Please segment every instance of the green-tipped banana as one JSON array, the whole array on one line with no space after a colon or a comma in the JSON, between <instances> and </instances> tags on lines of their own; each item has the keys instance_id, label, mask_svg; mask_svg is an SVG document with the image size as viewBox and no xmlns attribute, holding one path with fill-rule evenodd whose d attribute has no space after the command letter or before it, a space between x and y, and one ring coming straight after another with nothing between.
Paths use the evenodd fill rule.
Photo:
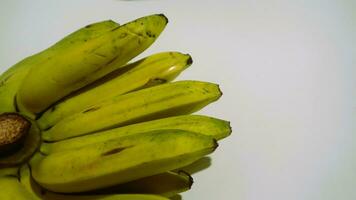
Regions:
<instances>
[{"instance_id":1,"label":"green-tipped banana","mask_svg":"<svg viewBox=\"0 0 356 200\"><path fill-rule=\"evenodd\" d=\"M167 23L166 17L162 15L151 15L112 29L99 37L88 40L84 40L85 43L80 45L70 45L66 48L56 50L56 54L50 56L38 63L36 67L31 69L21 84L17 97L17 101L20 111L30 114L36 114L42 112L60 99L77 90L102 77L120 67L149 47L163 30Z\"/></svg>"},{"instance_id":2,"label":"green-tipped banana","mask_svg":"<svg viewBox=\"0 0 356 200\"><path fill-rule=\"evenodd\" d=\"M56 141L110 128L117 127L139 122L161 118L178 115L188 114L196 111L202 108L208 104L218 99L221 95L218 85L212 83L195 81L179 81L165 84L141 90L124 95L119 96L88 108L87 109L63 119L51 128L42 134L44 140L49 141Z\"/></svg>"},{"instance_id":3,"label":"green-tipped banana","mask_svg":"<svg viewBox=\"0 0 356 200\"><path fill-rule=\"evenodd\" d=\"M52 46L45 50L32 56L26 58L13 66L3 74L0 78L0 113L9 112L16 112L17 110L16 100L15 99L21 84L31 68L35 68L41 63L45 60L54 55L58 52L64 49L74 46L79 46L83 45L83 41L92 39L97 37L110 30L119 26L118 24L112 21L104 21L89 25L74 32Z\"/></svg>"},{"instance_id":4,"label":"green-tipped banana","mask_svg":"<svg viewBox=\"0 0 356 200\"><path fill-rule=\"evenodd\" d=\"M176 130L162 130L133 135L118 139L86 146L72 151L65 151L44 156L38 153L31 162L32 174L35 180L42 186L50 191L67 193L76 192L82 192L114 185L131 181L148 176L154 175L185 166L214 151L217 146L216 141L211 137L186 131Z\"/></svg>"},{"instance_id":5,"label":"green-tipped banana","mask_svg":"<svg viewBox=\"0 0 356 200\"><path fill-rule=\"evenodd\" d=\"M177 116L171 117L150 121L134 124L106 131L96 133L73 138L56 142L50 143L43 143L41 146L41 152L46 154L78 148L95 143L108 141L130 135L137 134L150 131L166 129L176 129L188 131L211 136L218 140L227 137L231 132L230 123L226 121L210 117L197 115L183 115L181 116Z\"/></svg>"},{"instance_id":6,"label":"green-tipped banana","mask_svg":"<svg viewBox=\"0 0 356 200\"><path fill-rule=\"evenodd\" d=\"M99 190L93 191L88 193L97 194L111 194L109 193L116 194L120 193L123 194L155 194L163 196L170 197L182 192L184 192L190 189L193 183L193 180L191 176L185 172L179 171L178 173L172 172L167 172L147 177L126 183L113 186Z\"/></svg>"},{"instance_id":7,"label":"green-tipped banana","mask_svg":"<svg viewBox=\"0 0 356 200\"><path fill-rule=\"evenodd\" d=\"M177 76L193 62L189 55L176 52L163 52L165 53L160 53L150 56L124 67L125 68L129 68L130 70L116 77L110 77L103 83L95 87L90 87L83 92L79 93L79 95L73 96L54 106L42 115L42 117L37 121L41 129L46 129L54 125L60 120L77 112L79 112L88 107L96 104L104 100L107 100L119 95L148 86L154 86L154 85L168 82L172 80Z\"/></svg>"}]
</instances>

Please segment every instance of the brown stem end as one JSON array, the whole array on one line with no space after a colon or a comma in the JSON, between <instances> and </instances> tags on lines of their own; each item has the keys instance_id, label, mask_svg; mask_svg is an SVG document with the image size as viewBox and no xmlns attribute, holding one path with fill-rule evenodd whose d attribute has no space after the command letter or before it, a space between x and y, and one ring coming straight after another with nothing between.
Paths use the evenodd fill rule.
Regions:
<instances>
[{"instance_id":1,"label":"brown stem end","mask_svg":"<svg viewBox=\"0 0 356 200\"><path fill-rule=\"evenodd\" d=\"M18 114L14 113L5 113L0 115L0 155L7 155L19 149L22 145L28 133L31 126L31 125L30 121Z\"/></svg>"}]
</instances>

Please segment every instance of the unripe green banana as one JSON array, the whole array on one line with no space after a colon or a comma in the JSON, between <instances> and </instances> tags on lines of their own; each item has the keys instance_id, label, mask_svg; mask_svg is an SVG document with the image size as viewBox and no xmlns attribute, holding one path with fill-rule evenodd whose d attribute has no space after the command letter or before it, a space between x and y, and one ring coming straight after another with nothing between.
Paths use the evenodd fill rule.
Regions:
<instances>
[{"instance_id":1,"label":"unripe green banana","mask_svg":"<svg viewBox=\"0 0 356 200\"><path fill-rule=\"evenodd\" d=\"M38 63L37 67L31 69L21 84L17 97L17 101L20 111L29 114L36 114L42 112L56 102L64 97L115 70L121 67L134 57L139 54L151 45L163 30L167 23L166 17L162 15L151 15L112 29L112 30L98 37L88 40L82 40L85 42L80 45L69 45L65 48L55 50L56 54L50 56Z\"/></svg>"},{"instance_id":2,"label":"unripe green banana","mask_svg":"<svg viewBox=\"0 0 356 200\"><path fill-rule=\"evenodd\" d=\"M130 70L116 77L110 77L103 83L94 87L89 86L89 90L84 87L85 91L79 93L78 95L72 96L47 110L38 121L38 123L41 129L47 129L55 124L60 120L75 113L79 112L88 107L96 104L104 100L107 100L119 95L148 86L152 86L168 82L172 80L177 76L191 64L192 60L190 56L186 54L182 54L178 52L165 52L152 55L129 65L124 67L130 69Z\"/></svg>"},{"instance_id":3,"label":"unripe green banana","mask_svg":"<svg viewBox=\"0 0 356 200\"><path fill-rule=\"evenodd\" d=\"M56 54L59 50L67 48L71 46L80 46L83 44L83 40L89 40L95 38L108 31L119 26L118 24L112 21L104 21L89 25L74 32L64 38L63 39L47 49L30 57L26 58L8 69L5 73L1 75L0 80L0 113L9 112L16 112L18 108L17 107L15 98L18 92L20 86L23 80L26 76L32 67L35 67L44 60L51 56ZM31 113L30 116L34 117Z\"/></svg>"},{"instance_id":4,"label":"unripe green banana","mask_svg":"<svg viewBox=\"0 0 356 200\"><path fill-rule=\"evenodd\" d=\"M210 117L198 115L183 115L181 116L177 116L171 117L150 121L134 124L106 131L85 135L80 137L76 137L69 139L51 143L43 143L41 146L40 151L45 154L48 154L82 147L88 145L94 144L100 142L110 141L111 140L116 139L130 135L137 134L150 131L166 129L175 129L188 131L211 136L218 140L226 137L231 134L230 122Z\"/></svg>"},{"instance_id":5,"label":"unripe green banana","mask_svg":"<svg viewBox=\"0 0 356 200\"><path fill-rule=\"evenodd\" d=\"M217 100L221 95L218 85L212 83L195 81L178 81L157 86L118 96L112 99L90 107L83 111L72 115L60 121L51 128L42 134L44 140L49 141L56 141L90 133L110 128L122 126L139 122L161 118L178 115L188 114L198 110L210 103Z\"/></svg>"},{"instance_id":6,"label":"unripe green banana","mask_svg":"<svg viewBox=\"0 0 356 200\"><path fill-rule=\"evenodd\" d=\"M216 141L211 137L186 131L176 130L161 130L138 134L92 145L88 145L78 149L56 153L45 156L37 153L31 162L32 174L35 180L43 187L51 191L67 193L89 191L95 189L102 188L139 179L148 176L154 175L185 166L214 151L217 146Z\"/></svg>"}]
</instances>

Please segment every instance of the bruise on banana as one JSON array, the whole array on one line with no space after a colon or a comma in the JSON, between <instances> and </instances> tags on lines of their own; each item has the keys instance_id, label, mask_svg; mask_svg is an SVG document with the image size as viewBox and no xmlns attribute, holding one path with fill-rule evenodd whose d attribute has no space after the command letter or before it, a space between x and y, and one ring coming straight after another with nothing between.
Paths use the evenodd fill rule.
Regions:
<instances>
[{"instance_id":1,"label":"bruise on banana","mask_svg":"<svg viewBox=\"0 0 356 200\"><path fill-rule=\"evenodd\" d=\"M107 156L120 153L120 152L129 148L135 147L133 146L135 145L131 145L126 147L121 147L115 148L101 154L101 156Z\"/></svg>"}]
</instances>

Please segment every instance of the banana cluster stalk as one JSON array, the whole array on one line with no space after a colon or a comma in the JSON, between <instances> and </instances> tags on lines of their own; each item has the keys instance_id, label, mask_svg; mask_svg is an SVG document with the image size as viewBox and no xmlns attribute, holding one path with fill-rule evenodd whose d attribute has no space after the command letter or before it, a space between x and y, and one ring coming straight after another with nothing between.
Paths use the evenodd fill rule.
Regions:
<instances>
[{"instance_id":1,"label":"banana cluster stalk","mask_svg":"<svg viewBox=\"0 0 356 200\"><path fill-rule=\"evenodd\" d=\"M192 80L175 81L173 80L192 64L192 57L188 54L172 51L157 53L133 62L131 60L150 46L158 37L169 21L162 13L140 18L128 23L121 25L111 20L90 24L70 34L50 47L21 61L0 76L0 199L8 200L63 200L160 200L177 198L182 193L192 188L193 180L190 174L182 170L195 163L213 152L218 146L217 141L229 136L231 132L230 122L209 116L191 114L220 99L222 93L218 85L214 83ZM32 126L26 131L18 125L26 120ZM8 118L11 114L16 117ZM26 135L21 138L17 135Z\"/></svg>"}]
</instances>

